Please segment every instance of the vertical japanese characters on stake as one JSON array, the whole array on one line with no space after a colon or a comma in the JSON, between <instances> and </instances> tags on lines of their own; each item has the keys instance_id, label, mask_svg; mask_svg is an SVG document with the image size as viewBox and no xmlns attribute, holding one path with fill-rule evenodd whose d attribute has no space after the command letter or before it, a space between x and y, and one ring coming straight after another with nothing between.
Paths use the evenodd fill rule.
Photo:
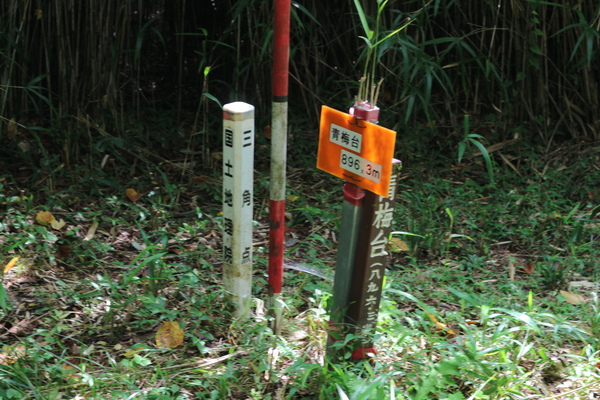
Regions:
<instances>
[{"instance_id":1,"label":"vertical japanese characters on stake","mask_svg":"<svg viewBox=\"0 0 600 400\"><path fill-rule=\"evenodd\" d=\"M253 198L254 131L254 106L241 102L227 103L223 108L223 260L223 280L225 288L232 296L232 301L235 307L234 316L238 318L244 318L249 316L252 284L252 232Z\"/></svg>"},{"instance_id":2,"label":"vertical japanese characters on stake","mask_svg":"<svg viewBox=\"0 0 600 400\"><path fill-rule=\"evenodd\" d=\"M364 338L361 342L356 344L352 355L353 359L367 358L375 352L372 341L372 335L376 326L387 259L386 245L391 232L394 210L397 173L401 164L398 160L394 160L395 170L391 177L389 195L385 197L367 191L363 203L364 211L358 241L360 245L357 249L354 271L352 288L350 292L349 304L346 321L351 328L351 332Z\"/></svg>"}]
</instances>

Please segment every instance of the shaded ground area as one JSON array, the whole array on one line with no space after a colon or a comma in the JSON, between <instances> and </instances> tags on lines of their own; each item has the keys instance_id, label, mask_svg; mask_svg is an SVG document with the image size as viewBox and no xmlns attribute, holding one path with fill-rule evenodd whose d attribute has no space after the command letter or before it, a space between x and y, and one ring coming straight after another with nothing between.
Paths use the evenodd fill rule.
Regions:
<instances>
[{"instance_id":1,"label":"shaded ground area","mask_svg":"<svg viewBox=\"0 0 600 400\"><path fill-rule=\"evenodd\" d=\"M118 168L110 158L87 176L74 167L52 166L49 173L35 173L17 162L0 174L1 244L4 265L19 257L4 275L1 301L0 342L17 353L4 352L2 365L40 363L25 374L39 374L40 391L50 392L57 379L66 383L65 393L77 393L82 365L105 380L95 395L162 386L143 369L147 356L171 379L178 379L181 396L195 392L189 378L199 370L208 371L202 384L213 390L230 378L237 383L228 390L229 398L247 398L250 387L283 399L295 384L294 395L309 397L319 392L318 375L298 376L296 353L306 362L323 364L326 323L326 301L335 257L341 204L341 183L307 166L290 169L286 240L288 264L285 293L287 320L284 339L295 344L289 354L273 353L272 340L265 337L266 262L268 238L268 171L261 166L256 170L254 234L256 322L241 329L232 321L221 283L220 167L198 174L187 167L192 160L178 152L159 155L140 149L128 153L133 161L129 169ZM424 374L416 364L424 362L415 353L428 353L429 362L438 363L444 358L438 346L462 346L469 329L487 330L489 320L480 307L469 307L484 298L497 306L526 310L528 293L541 308L555 313L571 301L564 294L558 307L555 303L559 289L593 299L597 290L600 195L597 184L600 177L598 147L563 147L543 157L514 148L496 155L496 184L490 186L484 162L477 155L442 168L407 163L401 177L388 270L388 280L379 323L384 334L378 359L388 373L402 366L407 372L396 383L407 387L407 376ZM552 374L550 362L526 353L515 363L524 373L541 377L533 387L547 395L564 392L565 374ZM184 344L172 352L156 347L156 331L166 321L177 321L185 328ZM563 354L581 353L586 345L582 335L547 351L547 358L573 365ZM410 333L420 332L420 338L398 351L389 345L391 331L399 334L395 343L401 343ZM473 380L454 377L453 389L466 395L478 389ZM49 211L62 226L40 221L40 211ZM582 319L568 310L564 320ZM325 277L305 272L309 265ZM584 331L592 333L596 327L589 321ZM540 331L539 342L549 347Z\"/></svg>"}]
</instances>

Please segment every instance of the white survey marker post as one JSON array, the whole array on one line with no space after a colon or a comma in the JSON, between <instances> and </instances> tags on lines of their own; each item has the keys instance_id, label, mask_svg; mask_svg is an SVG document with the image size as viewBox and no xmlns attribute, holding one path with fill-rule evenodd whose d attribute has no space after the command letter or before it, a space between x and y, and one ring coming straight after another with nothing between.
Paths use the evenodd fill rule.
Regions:
<instances>
[{"instance_id":1,"label":"white survey marker post","mask_svg":"<svg viewBox=\"0 0 600 400\"><path fill-rule=\"evenodd\" d=\"M226 291L231 294L233 303L235 307L234 316L238 318L249 317L252 285L252 228L253 206L253 175L254 153L254 106L241 102L234 102L224 105L223 110L223 261L223 280Z\"/></svg>"}]
</instances>

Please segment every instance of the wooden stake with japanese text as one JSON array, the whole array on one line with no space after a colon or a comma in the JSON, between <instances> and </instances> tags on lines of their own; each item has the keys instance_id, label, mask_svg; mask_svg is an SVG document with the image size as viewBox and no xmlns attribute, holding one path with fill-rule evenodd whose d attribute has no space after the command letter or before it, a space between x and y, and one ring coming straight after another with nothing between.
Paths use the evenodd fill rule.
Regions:
<instances>
[{"instance_id":1,"label":"wooden stake with japanese text","mask_svg":"<svg viewBox=\"0 0 600 400\"><path fill-rule=\"evenodd\" d=\"M254 106L241 102L227 103L223 108L223 256L224 260L223 269L223 281L225 289L231 296L235 307L234 314L235 318L246 318L250 315L252 280L252 228L253 206L253 175L254 153Z\"/></svg>"},{"instance_id":2,"label":"wooden stake with japanese text","mask_svg":"<svg viewBox=\"0 0 600 400\"><path fill-rule=\"evenodd\" d=\"M354 271L348 309L346 316L346 321L351 333L359 335L363 339L360 343L356 343L352 355L352 359L359 359L368 358L376 352L373 346L372 337L376 326L383 284L387 262L387 255L386 248L391 231L394 212L397 173L401 164L399 160L394 160L394 172L391 177L390 192L387 197L380 196L372 192L366 191L363 203L363 212L359 231L358 246L355 258Z\"/></svg>"}]
</instances>

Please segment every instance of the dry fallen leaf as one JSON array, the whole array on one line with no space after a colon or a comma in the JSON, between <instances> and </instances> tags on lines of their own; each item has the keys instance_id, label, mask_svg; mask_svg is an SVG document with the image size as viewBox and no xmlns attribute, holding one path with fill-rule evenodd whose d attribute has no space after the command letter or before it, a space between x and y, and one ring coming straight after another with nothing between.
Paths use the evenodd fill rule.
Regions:
<instances>
[{"instance_id":1,"label":"dry fallen leaf","mask_svg":"<svg viewBox=\"0 0 600 400\"><path fill-rule=\"evenodd\" d=\"M131 241L131 243L132 247L139 251L142 251L146 249L146 245L143 243L139 243L135 241Z\"/></svg>"},{"instance_id":2,"label":"dry fallen leaf","mask_svg":"<svg viewBox=\"0 0 600 400\"><path fill-rule=\"evenodd\" d=\"M523 271L528 274L532 274L534 272L535 266L534 262L529 261L527 266L523 267Z\"/></svg>"},{"instance_id":3,"label":"dry fallen leaf","mask_svg":"<svg viewBox=\"0 0 600 400\"><path fill-rule=\"evenodd\" d=\"M3 346L0 355L0 365L7 365L14 364L19 358L23 358L26 354L26 349L24 345L19 344L13 347L9 346Z\"/></svg>"},{"instance_id":4,"label":"dry fallen leaf","mask_svg":"<svg viewBox=\"0 0 600 400\"><path fill-rule=\"evenodd\" d=\"M583 296L579 294L567 291L561 290L560 293L565 299L568 303L576 305L583 303L585 300Z\"/></svg>"},{"instance_id":5,"label":"dry fallen leaf","mask_svg":"<svg viewBox=\"0 0 600 400\"><path fill-rule=\"evenodd\" d=\"M596 283L588 281L573 281L569 283L570 288L571 287L577 287L590 288L594 288L598 285Z\"/></svg>"},{"instance_id":6,"label":"dry fallen leaf","mask_svg":"<svg viewBox=\"0 0 600 400\"><path fill-rule=\"evenodd\" d=\"M99 224L98 221L94 221L90 227L84 239L86 241L92 240L94 236Z\"/></svg>"},{"instance_id":7,"label":"dry fallen leaf","mask_svg":"<svg viewBox=\"0 0 600 400\"><path fill-rule=\"evenodd\" d=\"M82 378L77 374L80 370L78 366L80 365L82 360L81 355L81 349L73 340L68 340L66 344L70 347L70 356L65 358L65 362L62 366L62 369L65 374L65 378L68 380L74 380L78 381Z\"/></svg>"},{"instance_id":8,"label":"dry fallen leaf","mask_svg":"<svg viewBox=\"0 0 600 400\"><path fill-rule=\"evenodd\" d=\"M12 335L19 336L24 335L29 333L33 330L32 325L29 319L25 318L13 324L13 325L7 332Z\"/></svg>"},{"instance_id":9,"label":"dry fallen leaf","mask_svg":"<svg viewBox=\"0 0 600 400\"><path fill-rule=\"evenodd\" d=\"M133 202L135 202L139 200L143 195L139 193L134 189L130 188L127 188L125 192L126 196Z\"/></svg>"},{"instance_id":10,"label":"dry fallen leaf","mask_svg":"<svg viewBox=\"0 0 600 400\"><path fill-rule=\"evenodd\" d=\"M183 250L182 248L174 246L170 246L167 248L167 252L170 254L174 254L178 255L182 254Z\"/></svg>"},{"instance_id":11,"label":"dry fallen leaf","mask_svg":"<svg viewBox=\"0 0 600 400\"><path fill-rule=\"evenodd\" d=\"M56 220L54 216L51 212L47 211L40 211L36 216L36 220L38 223L45 224L50 224L53 223L51 222Z\"/></svg>"},{"instance_id":12,"label":"dry fallen leaf","mask_svg":"<svg viewBox=\"0 0 600 400\"><path fill-rule=\"evenodd\" d=\"M389 248L388 251L398 253L404 251L409 251L409 248L406 242L396 237L391 237L388 243Z\"/></svg>"},{"instance_id":13,"label":"dry fallen leaf","mask_svg":"<svg viewBox=\"0 0 600 400\"><path fill-rule=\"evenodd\" d=\"M8 262L4 268L4 273L6 273L12 269L16 264L16 262L21 258L19 257L14 257Z\"/></svg>"},{"instance_id":14,"label":"dry fallen leaf","mask_svg":"<svg viewBox=\"0 0 600 400\"><path fill-rule=\"evenodd\" d=\"M173 349L179 347L183 342L183 331L180 326L178 322L174 321L168 321L163 323L156 333L156 343L157 347L162 348L166 348Z\"/></svg>"},{"instance_id":15,"label":"dry fallen leaf","mask_svg":"<svg viewBox=\"0 0 600 400\"><path fill-rule=\"evenodd\" d=\"M432 321L433 322L434 322L436 326L435 330L439 331L443 331L448 335L456 335L456 334L453 330L448 328L446 324L441 323L436 317L435 315L428 313L428 315Z\"/></svg>"},{"instance_id":16,"label":"dry fallen leaf","mask_svg":"<svg viewBox=\"0 0 600 400\"><path fill-rule=\"evenodd\" d=\"M82 377L78 374L80 370L78 366L82 360L78 357L69 357L65 360L68 361L62 365L62 369L65 375L65 379L68 381L80 381Z\"/></svg>"},{"instance_id":17,"label":"dry fallen leaf","mask_svg":"<svg viewBox=\"0 0 600 400\"><path fill-rule=\"evenodd\" d=\"M56 230L61 230L66 224L66 222L62 219L61 218L58 222L55 218L54 220L50 222L51 227Z\"/></svg>"}]
</instances>

